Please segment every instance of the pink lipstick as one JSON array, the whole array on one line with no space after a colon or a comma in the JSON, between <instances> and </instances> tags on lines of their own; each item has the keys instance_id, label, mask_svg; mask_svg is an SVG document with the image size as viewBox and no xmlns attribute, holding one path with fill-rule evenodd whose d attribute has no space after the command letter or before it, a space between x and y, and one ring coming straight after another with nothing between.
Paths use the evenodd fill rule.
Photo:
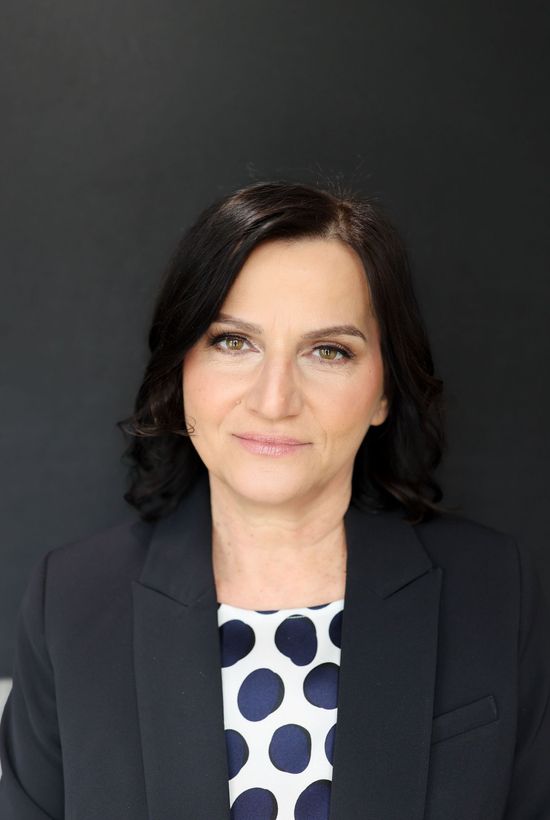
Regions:
<instances>
[{"instance_id":1,"label":"pink lipstick","mask_svg":"<svg viewBox=\"0 0 550 820\"><path fill-rule=\"evenodd\" d=\"M306 446L307 442L301 442L294 438L245 433L245 434L235 436L240 442L243 447L250 452L261 455L272 456L282 456L298 452L302 447Z\"/></svg>"}]
</instances>

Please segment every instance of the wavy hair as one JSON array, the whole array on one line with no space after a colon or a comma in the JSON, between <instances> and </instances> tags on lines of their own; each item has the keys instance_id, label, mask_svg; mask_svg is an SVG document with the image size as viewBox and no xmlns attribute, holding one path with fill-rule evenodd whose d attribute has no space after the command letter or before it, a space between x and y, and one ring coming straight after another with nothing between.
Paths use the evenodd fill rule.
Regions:
<instances>
[{"instance_id":1,"label":"wavy hair","mask_svg":"<svg viewBox=\"0 0 550 820\"><path fill-rule=\"evenodd\" d=\"M378 324L384 370L384 392L389 401L389 414L382 425L370 427L357 453L353 469L351 502L363 509L373 511L404 506L409 523L417 523L445 510L439 503L443 493L434 476L445 446L441 379L436 377L428 337L414 292L406 249L392 222L374 200L345 192L324 190L311 185L278 181L255 183L226 196L208 207L182 236L166 268L155 303L148 339L150 355L131 415L117 423L128 443L122 459L129 466L126 501L137 509L143 520L154 521L170 513L205 468L189 437L192 432L185 427L181 371L184 356L216 318L248 255L260 244L273 239L336 238L353 248L363 263Z\"/></svg>"}]
</instances>

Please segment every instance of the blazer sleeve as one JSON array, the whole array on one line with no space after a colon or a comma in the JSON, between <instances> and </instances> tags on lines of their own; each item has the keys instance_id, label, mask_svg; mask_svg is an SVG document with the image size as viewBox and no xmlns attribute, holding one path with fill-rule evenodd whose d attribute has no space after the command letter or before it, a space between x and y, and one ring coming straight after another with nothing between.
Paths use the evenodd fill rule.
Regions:
<instances>
[{"instance_id":1,"label":"blazer sleeve","mask_svg":"<svg viewBox=\"0 0 550 820\"><path fill-rule=\"evenodd\" d=\"M550 817L550 607L537 574L530 554L526 547L516 544L519 564L520 590L520 618L518 642L518 691L519 695L518 718L514 764L506 809L503 820L542 820Z\"/></svg>"},{"instance_id":2,"label":"blazer sleeve","mask_svg":"<svg viewBox=\"0 0 550 820\"><path fill-rule=\"evenodd\" d=\"M15 660L13 672L13 685L5 706L0 725L0 761L2 772L0 783L0 817L4 820L62 820L64 815L63 778L61 747L58 725L53 671L48 652L45 631L46 586L48 553L34 567L20 606L17 623Z\"/></svg>"}]
</instances>

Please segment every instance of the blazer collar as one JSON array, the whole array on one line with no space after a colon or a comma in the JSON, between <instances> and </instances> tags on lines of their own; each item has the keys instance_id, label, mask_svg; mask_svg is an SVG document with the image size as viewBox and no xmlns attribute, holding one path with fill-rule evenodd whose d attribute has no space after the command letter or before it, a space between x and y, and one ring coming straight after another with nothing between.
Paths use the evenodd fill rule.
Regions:
<instances>
[{"instance_id":1,"label":"blazer collar","mask_svg":"<svg viewBox=\"0 0 550 820\"><path fill-rule=\"evenodd\" d=\"M208 475L202 472L197 481L173 513L155 524L147 557L140 579L140 583L188 606L213 592L214 581L211 556L211 513ZM369 589L382 598L386 598L409 582L431 570L432 563L411 526L404 521L399 511L368 513L350 505L344 517L348 554L348 569L355 566L357 557L367 572L360 579L361 586Z\"/></svg>"},{"instance_id":2,"label":"blazer collar","mask_svg":"<svg viewBox=\"0 0 550 820\"><path fill-rule=\"evenodd\" d=\"M367 513L350 504L344 519L348 550L330 820L423 818L432 724L441 569L435 568L411 526L396 512ZM208 475L203 473L173 513L155 524L140 581L134 583L134 660L144 767L150 818L164 820L178 816L202 820L230 818L216 597L211 556L211 517Z\"/></svg>"}]
</instances>

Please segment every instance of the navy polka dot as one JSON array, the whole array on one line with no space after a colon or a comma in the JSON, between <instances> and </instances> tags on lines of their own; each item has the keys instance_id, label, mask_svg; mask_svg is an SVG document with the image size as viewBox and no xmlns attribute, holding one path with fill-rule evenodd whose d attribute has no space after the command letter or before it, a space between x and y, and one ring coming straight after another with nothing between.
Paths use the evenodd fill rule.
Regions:
<instances>
[{"instance_id":1,"label":"navy polka dot","mask_svg":"<svg viewBox=\"0 0 550 820\"><path fill-rule=\"evenodd\" d=\"M247 624L239 620L234 619L227 622L219 628L221 648L221 663L222 667L227 667L231 666L249 654L253 648L255 643L255 637L253 629Z\"/></svg>"},{"instance_id":2,"label":"navy polka dot","mask_svg":"<svg viewBox=\"0 0 550 820\"><path fill-rule=\"evenodd\" d=\"M313 610L318 610L324 608L329 605L329 603L326 603L324 604L317 605L313 606L307 608Z\"/></svg>"},{"instance_id":3,"label":"navy polka dot","mask_svg":"<svg viewBox=\"0 0 550 820\"><path fill-rule=\"evenodd\" d=\"M339 667L333 663L324 663L313 668L307 675L303 683L304 694L307 700L312 704L321 708L330 709L336 708L337 704L337 696Z\"/></svg>"},{"instance_id":4,"label":"navy polka dot","mask_svg":"<svg viewBox=\"0 0 550 820\"><path fill-rule=\"evenodd\" d=\"M296 803L294 814L295 820L328 820L329 816L331 785L330 781L326 780L318 780L309 785L300 795Z\"/></svg>"},{"instance_id":5,"label":"navy polka dot","mask_svg":"<svg viewBox=\"0 0 550 820\"><path fill-rule=\"evenodd\" d=\"M339 611L333 618L329 626L329 635L332 642L339 648L341 648L341 642L342 620L343 612Z\"/></svg>"},{"instance_id":6,"label":"navy polka dot","mask_svg":"<svg viewBox=\"0 0 550 820\"><path fill-rule=\"evenodd\" d=\"M226 746L228 763L229 777L230 781L238 773L247 762L249 755L249 749L247 743L240 733L235 730L229 729L225 731Z\"/></svg>"},{"instance_id":7,"label":"navy polka dot","mask_svg":"<svg viewBox=\"0 0 550 820\"><path fill-rule=\"evenodd\" d=\"M329 731L326 737L324 746L325 752L328 762L332 765L334 765L334 744L336 728L336 723Z\"/></svg>"},{"instance_id":8,"label":"navy polka dot","mask_svg":"<svg viewBox=\"0 0 550 820\"><path fill-rule=\"evenodd\" d=\"M244 680L240 687L237 700L239 709L242 715L249 720L258 721L275 711L280 705L284 696L284 685L279 675L266 668L260 668L250 673Z\"/></svg>"},{"instance_id":9,"label":"navy polka dot","mask_svg":"<svg viewBox=\"0 0 550 820\"><path fill-rule=\"evenodd\" d=\"M295 665L302 666L312 663L317 651L317 637L314 623L307 617L294 617L290 616L281 623L275 632L275 643L280 652L291 660Z\"/></svg>"},{"instance_id":10,"label":"navy polka dot","mask_svg":"<svg viewBox=\"0 0 550 820\"><path fill-rule=\"evenodd\" d=\"M276 800L273 794L268 790L260 788L251 788L241 793L236 799L231 808L231 820L266 820L276 820L278 813L278 809Z\"/></svg>"},{"instance_id":11,"label":"navy polka dot","mask_svg":"<svg viewBox=\"0 0 550 820\"><path fill-rule=\"evenodd\" d=\"M296 724L287 724L277 729L274 733L269 746L269 756L274 766L279 770L290 773L299 773L305 770L309 763L311 755L311 736L305 728Z\"/></svg>"}]
</instances>

